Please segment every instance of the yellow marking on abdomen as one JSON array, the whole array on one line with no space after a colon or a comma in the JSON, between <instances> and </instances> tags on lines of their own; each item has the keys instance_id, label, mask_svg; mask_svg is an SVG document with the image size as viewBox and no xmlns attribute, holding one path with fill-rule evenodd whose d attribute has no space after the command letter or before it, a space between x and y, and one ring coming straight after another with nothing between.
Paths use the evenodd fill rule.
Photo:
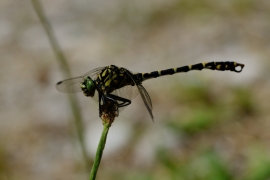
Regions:
<instances>
[{"instance_id":1,"label":"yellow marking on abdomen","mask_svg":"<svg viewBox=\"0 0 270 180\"><path fill-rule=\"evenodd\" d=\"M141 73L142 75L142 79L145 79L144 74L146 73Z\"/></svg>"},{"instance_id":2,"label":"yellow marking on abdomen","mask_svg":"<svg viewBox=\"0 0 270 180\"><path fill-rule=\"evenodd\" d=\"M221 65L217 65L216 68L218 71L220 69Z\"/></svg>"}]
</instances>

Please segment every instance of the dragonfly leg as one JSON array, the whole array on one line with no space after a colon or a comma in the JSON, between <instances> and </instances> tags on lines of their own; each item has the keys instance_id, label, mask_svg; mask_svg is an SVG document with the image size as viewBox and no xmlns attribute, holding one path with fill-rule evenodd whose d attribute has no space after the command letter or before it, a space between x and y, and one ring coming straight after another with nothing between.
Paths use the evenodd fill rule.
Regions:
<instances>
[{"instance_id":1,"label":"dragonfly leg","mask_svg":"<svg viewBox=\"0 0 270 180\"><path fill-rule=\"evenodd\" d=\"M111 115L113 112L113 117L117 117L119 112L118 113L118 108L119 108L117 100L116 100L112 98L107 96L108 95L100 94L99 92L99 116L102 117L102 115L107 114L107 115Z\"/></svg>"},{"instance_id":2,"label":"dragonfly leg","mask_svg":"<svg viewBox=\"0 0 270 180\"><path fill-rule=\"evenodd\" d=\"M108 95L100 94L99 92L99 113L100 117L101 117L103 109L103 107L107 105L112 102L114 103L112 104L117 104L117 111L118 109L118 104L117 100L114 99L107 96Z\"/></svg>"},{"instance_id":3,"label":"dragonfly leg","mask_svg":"<svg viewBox=\"0 0 270 180\"><path fill-rule=\"evenodd\" d=\"M102 97L100 93L99 94L99 116L100 118L102 114L101 102L102 100L103 102L102 103L104 103L103 97Z\"/></svg>"},{"instance_id":4,"label":"dragonfly leg","mask_svg":"<svg viewBox=\"0 0 270 180\"><path fill-rule=\"evenodd\" d=\"M127 99L111 94L108 94L106 97L109 99L117 101L120 101L122 103L118 103L118 107L123 107L131 104L131 101Z\"/></svg>"}]
</instances>

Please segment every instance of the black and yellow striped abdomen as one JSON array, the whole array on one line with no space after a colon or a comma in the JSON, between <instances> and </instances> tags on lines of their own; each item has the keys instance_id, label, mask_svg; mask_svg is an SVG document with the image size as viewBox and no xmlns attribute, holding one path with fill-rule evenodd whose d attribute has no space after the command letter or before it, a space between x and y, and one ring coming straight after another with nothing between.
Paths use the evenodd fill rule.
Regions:
<instances>
[{"instance_id":1,"label":"black and yellow striped abdomen","mask_svg":"<svg viewBox=\"0 0 270 180\"><path fill-rule=\"evenodd\" d=\"M136 77L136 79L140 79L140 81L142 81L153 78L160 77L158 76L171 75L177 73L183 72L187 72L193 70L198 70L207 69L223 71L228 71L241 72L244 66L243 64L232 62L226 61L228 62L214 62L200 63L192 65L184 66L176 68L172 68L164 70L149 72L151 73L139 73L135 75ZM240 70L235 69L240 66Z\"/></svg>"}]
</instances>

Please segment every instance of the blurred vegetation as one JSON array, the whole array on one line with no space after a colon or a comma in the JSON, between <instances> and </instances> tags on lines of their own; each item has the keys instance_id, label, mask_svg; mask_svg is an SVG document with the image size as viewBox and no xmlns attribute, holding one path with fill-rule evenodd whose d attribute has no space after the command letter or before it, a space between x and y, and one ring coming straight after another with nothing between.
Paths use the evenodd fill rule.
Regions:
<instances>
[{"instance_id":1,"label":"blurred vegetation","mask_svg":"<svg viewBox=\"0 0 270 180\"><path fill-rule=\"evenodd\" d=\"M53 51L56 57L56 61L58 61L59 65L62 70L64 75L66 79L71 78L71 72L67 60L57 39L49 21L48 20L43 9L43 7L39 0L32 0L32 4L37 14L49 40ZM81 112L79 109L79 104L76 96L75 96L68 94L70 108L73 114L73 122L75 126L75 131L81 148L82 154L82 158L85 164L85 169L88 170L90 166L91 162L86 151L84 136L84 124L82 118Z\"/></svg>"},{"instance_id":2,"label":"blurred vegetation","mask_svg":"<svg viewBox=\"0 0 270 180\"><path fill-rule=\"evenodd\" d=\"M235 47L230 42L240 38L239 44L246 43L250 49L245 50L266 48L264 63L261 59L248 61L242 73L237 75L252 73L253 69L257 77L246 80L247 82L237 84L221 83L217 85L202 78L203 83L198 82L194 83L173 83L154 93L149 93L152 99L160 103L153 104L154 108L158 106L162 107L162 114L158 123L163 122L162 128L167 128L173 135L175 139L174 146L170 147L160 145L154 147L153 158L150 163L144 162L138 165L134 161L138 158L134 155L139 142L146 136L151 124L147 124L145 119L149 118L138 113L139 118L146 118L141 121L133 118L128 121L132 126L132 136L127 144L120 149L128 149L124 157L117 162L101 164L97 179L150 180L161 180L165 179L178 180L266 180L270 179L270 173L269 118L270 114L269 87L269 32L269 24L264 24L264 20L270 18L270 8L269 1L243 0L218 1L208 0L173 0L159 6L144 8L145 3L132 1L127 2L123 1L117 13L111 19L102 9L100 14L89 11L83 2L78 7L71 3L63 12L71 12L62 15L69 26L72 20L81 21L81 29L91 29L86 32L104 35L98 31L104 30L113 40L103 39L107 43L101 43L92 37L93 41L97 41L98 50L85 42L79 48L88 47L87 51L96 51L102 54L107 54L98 45L111 44L110 55L91 57L84 52L87 57L81 56L81 51L76 51L68 46L64 51L71 56L71 63L76 64L78 59L86 59L84 66L90 67L89 63L111 63L112 59L104 60L112 55L119 54L125 51L134 51L131 55L138 56L145 51L145 44L152 33L158 38L163 33L156 33L157 30L166 30L167 24L178 24L175 34L179 33L187 25L184 21L197 20L187 28L200 28L214 19L222 24L216 31L225 30L214 38L215 43L199 42L206 46L210 44L210 49L217 46L225 40L229 43L224 46ZM24 109L14 118L20 122L35 119L28 126L20 124L5 131L11 133L7 135L0 131L3 141L0 145L0 180L15 179L30 179L35 172L40 179L48 179L53 176L57 179L86 179L90 172L85 172L80 158L71 157L73 152L65 141L70 141L63 132L59 137L64 128L61 123L57 127L49 121L47 125L42 121L47 121L47 117L40 116L40 110L36 115L28 109ZM12 58L21 60L21 58L30 59L44 58L46 60L53 57L43 55L51 51L30 47L24 49L18 46L12 49L12 46L24 38L17 40L15 35L12 41L3 51L11 49ZM38 85L27 86L19 97L24 96L26 100L37 92L40 98L40 90L48 91L50 84L44 83L42 88L36 89ZM22 88L13 80L19 77L15 72L27 72L35 62L30 61L26 68L16 69L11 73L13 89ZM15 106L5 120L9 121L17 108L27 107L33 104L16 99L14 104L7 102ZM114 59L121 59L117 63L122 64L130 59L130 67L137 64L133 62L134 58L127 53L122 56L115 56ZM66 27L61 23L61 18L52 19L55 27ZM147 60L153 57L145 55L140 57L141 69ZM53 70L47 65L48 82L53 77L55 81ZM189 55L194 53L192 48L197 42L196 37L187 41L194 40L193 44L186 47L191 51ZM165 95L170 101L163 104L160 95L161 90L165 91L161 95ZM36 29L36 21L32 19L34 15L23 17L32 23ZM43 99L31 99L37 106L43 103ZM27 84L32 79L20 79L19 83ZM86 25L91 21L94 25L93 30ZM168 45L166 41L165 45L152 51L156 52ZM43 112L52 104L41 106ZM76 26L74 35L80 37L81 31L77 32ZM62 111L58 113L58 109L50 112L64 114L68 112ZM264 69L256 69L255 64L260 64ZM46 126L50 128L50 133L43 130ZM36 51L37 55L27 55L32 51ZM50 15L54 18L57 13L53 11ZM30 95L26 95L27 91L32 88ZM38 164L46 160L47 165ZM94 61L89 60L97 57L101 58ZM264 25L254 26L257 22ZM52 7L55 2L48 2ZM50 6L43 8L50 11ZM164 82L171 77L164 77ZM132 107L125 110L132 112ZM57 159L59 164L52 164ZM14 50L23 51L16 54ZM52 94L46 97L51 100ZM134 44L128 46L130 40ZM53 118L65 117L57 115ZM140 36L135 33L142 31ZM180 51L183 46L174 51ZM31 71L31 77L36 74ZM147 144L152 147L152 141ZM190 60L183 55L183 59ZM181 65L183 61L175 63ZM148 148L139 146L143 150ZM57 63L53 62L52 68ZM157 139L162 142L167 140ZM172 56L178 56L175 52ZM45 156L46 152L51 154ZM48 172L44 170L51 168ZM35 159L31 161L29 157ZM38 175L43 172L43 176ZM86 135L81 132L82 136Z\"/></svg>"},{"instance_id":3,"label":"blurred vegetation","mask_svg":"<svg viewBox=\"0 0 270 180\"><path fill-rule=\"evenodd\" d=\"M4 151L6 150L3 149L2 143L0 143L0 179L6 179L8 178L10 174L9 174L10 172L9 171L11 170L10 163L6 163L8 162L8 157L9 159L8 153Z\"/></svg>"},{"instance_id":4,"label":"blurred vegetation","mask_svg":"<svg viewBox=\"0 0 270 180\"><path fill-rule=\"evenodd\" d=\"M218 94L211 92L211 87L205 85L201 86L185 85L177 87L167 87L175 90L172 95L179 106L184 105L187 109L191 109L190 111L177 115L170 120L165 120L167 125L174 133L180 137L184 137L184 144L173 149L169 149L162 147L156 147L155 160L154 166L147 170L141 169L137 172L131 167L126 167L125 170L116 169L112 172L106 168L103 172L106 176L99 175L102 177L113 177L118 179L133 180L137 179L144 180L160 180L164 179L177 180L236 180L240 179L247 180L266 180L270 178L270 153L264 150L264 145L253 140L247 144L243 144L239 149L235 149L232 157L226 157L226 151L231 149L220 149L217 141L223 141L231 130L228 128L228 124L234 125L238 123L244 125L246 120L252 116L255 120L259 115L254 104L257 104L254 99L252 89L245 89L238 87L227 87L224 91L229 94L225 99L216 92ZM235 136L235 141L239 141L240 134ZM181 148L183 152L178 152ZM136 128L141 129L141 127L133 127Z\"/></svg>"},{"instance_id":5,"label":"blurred vegetation","mask_svg":"<svg viewBox=\"0 0 270 180\"><path fill-rule=\"evenodd\" d=\"M167 151L162 151L158 153L158 157L164 166L169 172L168 175L172 177L167 178L170 179L182 179L193 180L200 179L221 180L225 180L232 179L232 176L229 171L228 167L224 164L224 160L223 160L218 156L216 152L209 150L211 151L202 151L192 157L185 162L180 162L180 163L173 160L174 158L169 156Z\"/></svg>"}]
</instances>

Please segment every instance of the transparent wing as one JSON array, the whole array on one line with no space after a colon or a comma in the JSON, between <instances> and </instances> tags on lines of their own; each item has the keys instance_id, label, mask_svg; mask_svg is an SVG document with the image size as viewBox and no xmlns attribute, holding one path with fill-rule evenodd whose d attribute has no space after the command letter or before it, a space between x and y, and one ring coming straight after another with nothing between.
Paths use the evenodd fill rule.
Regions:
<instances>
[{"instance_id":1,"label":"transparent wing","mask_svg":"<svg viewBox=\"0 0 270 180\"><path fill-rule=\"evenodd\" d=\"M137 86L139 90L139 92L147 109L153 121L154 118L152 112L152 102L150 97L148 93L145 88L141 85L140 84L138 85Z\"/></svg>"},{"instance_id":2,"label":"transparent wing","mask_svg":"<svg viewBox=\"0 0 270 180\"><path fill-rule=\"evenodd\" d=\"M137 88L138 89L142 99L143 99L143 101L152 119L153 121L154 119L152 112L152 102L150 97L148 93L144 87L140 84L136 83L136 82L133 78L132 74L129 70L128 72L129 72L128 74L135 84L136 84Z\"/></svg>"},{"instance_id":3,"label":"transparent wing","mask_svg":"<svg viewBox=\"0 0 270 180\"><path fill-rule=\"evenodd\" d=\"M120 97L131 100L135 98L139 93L138 88L135 86L134 86L129 85L125 86L119 89L117 89L110 94L113 94Z\"/></svg>"},{"instance_id":4,"label":"transparent wing","mask_svg":"<svg viewBox=\"0 0 270 180\"><path fill-rule=\"evenodd\" d=\"M80 92L81 91L80 84L83 80L83 76L78 77L72 78L58 82L56 85L57 90L61 92L70 93Z\"/></svg>"},{"instance_id":5,"label":"transparent wing","mask_svg":"<svg viewBox=\"0 0 270 180\"><path fill-rule=\"evenodd\" d=\"M120 97L131 100L135 98L139 93L138 88L135 86L134 86L129 85L125 86L121 88L115 90L110 94L113 94ZM135 84L135 82L132 77L132 72L126 69L126 70L128 73L128 74L134 82Z\"/></svg>"},{"instance_id":6,"label":"transparent wing","mask_svg":"<svg viewBox=\"0 0 270 180\"><path fill-rule=\"evenodd\" d=\"M119 89L117 89L110 94L113 94L120 97L131 100L135 98L139 93L138 88L135 86L127 85L129 86L125 86ZM124 110L127 106L123 106L125 107L121 107L119 110L121 111Z\"/></svg>"},{"instance_id":7,"label":"transparent wing","mask_svg":"<svg viewBox=\"0 0 270 180\"><path fill-rule=\"evenodd\" d=\"M95 69L94 69L88 72L81 76L64 80L57 83L56 86L57 90L61 92L70 93L81 92L80 83L83 82L84 77L87 76L88 76L93 79L96 79L97 75L104 69L104 67L100 67Z\"/></svg>"},{"instance_id":8,"label":"transparent wing","mask_svg":"<svg viewBox=\"0 0 270 180\"><path fill-rule=\"evenodd\" d=\"M83 77L88 76L92 79L94 80L97 78L97 74L98 76L104 68L107 68L105 67L107 66L103 67L96 68L82 75Z\"/></svg>"}]
</instances>

